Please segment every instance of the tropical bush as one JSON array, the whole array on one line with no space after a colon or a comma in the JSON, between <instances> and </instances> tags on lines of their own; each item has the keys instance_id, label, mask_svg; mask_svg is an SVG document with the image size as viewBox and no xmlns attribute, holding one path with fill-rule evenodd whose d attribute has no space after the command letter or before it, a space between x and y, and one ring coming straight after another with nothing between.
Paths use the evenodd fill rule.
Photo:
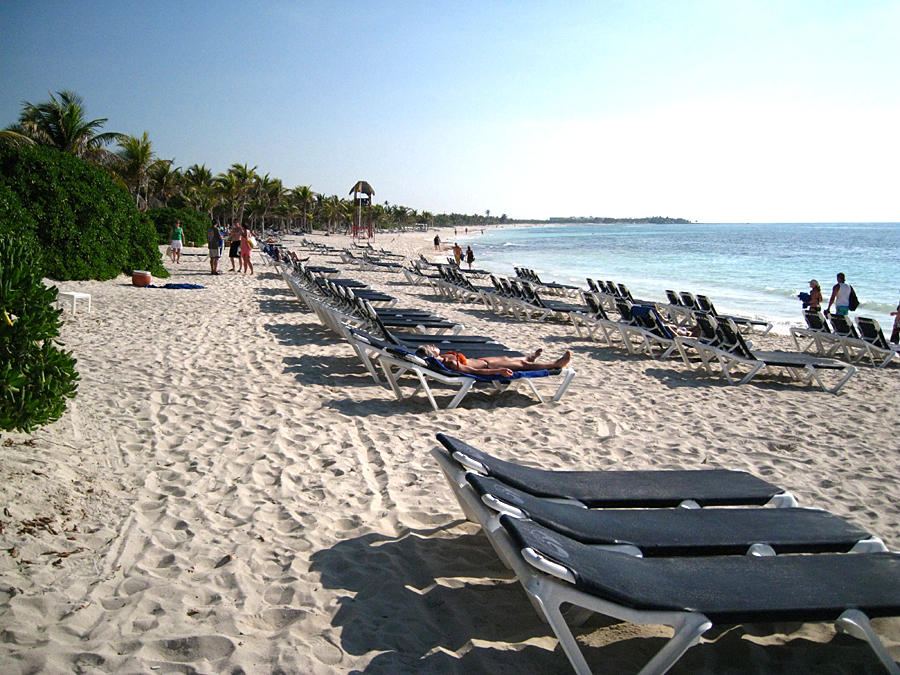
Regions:
<instances>
[{"instance_id":1,"label":"tropical bush","mask_svg":"<svg viewBox=\"0 0 900 675\"><path fill-rule=\"evenodd\" d=\"M54 279L111 279L122 273L130 274L134 269L146 269L158 277L167 277L150 222L140 214L127 191L115 183L106 170L71 155L46 147L3 144L0 148L0 183L17 195L20 207L30 215L30 222L6 220L15 216L15 205L5 212L0 207L0 231L29 229L41 252L41 274Z\"/></svg>"},{"instance_id":2,"label":"tropical bush","mask_svg":"<svg viewBox=\"0 0 900 675\"><path fill-rule=\"evenodd\" d=\"M67 398L75 396L79 376L75 369L76 362L71 353L61 349L59 341L60 311L52 306L57 294L57 287L45 287L41 280L39 255L31 238L25 234L0 233L0 430L19 430L29 432L32 428L57 420L65 412Z\"/></svg>"},{"instance_id":3,"label":"tropical bush","mask_svg":"<svg viewBox=\"0 0 900 675\"><path fill-rule=\"evenodd\" d=\"M206 215L190 208L178 208L164 207L150 209L146 212L155 227L157 245L162 244L169 244L172 230L176 220L180 220L184 233L184 242L194 241L198 246L206 246L206 234L210 221Z\"/></svg>"},{"instance_id":4,"label":"tropical bush","mask_svg":"<svg viewBox=\"0 0 900 675\"><path fill-rule=\"evenodd\" d=\"M30 239L34 237L37 227L32 216L22 205L16 193L0 181L0 231L7 233L18 233Z\"/></svg>"}]
</instances>

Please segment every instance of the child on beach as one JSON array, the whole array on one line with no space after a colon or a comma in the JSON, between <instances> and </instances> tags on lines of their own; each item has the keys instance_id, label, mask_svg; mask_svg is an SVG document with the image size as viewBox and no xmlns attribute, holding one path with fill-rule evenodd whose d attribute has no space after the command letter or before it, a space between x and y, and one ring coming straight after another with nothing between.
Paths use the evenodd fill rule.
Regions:
<instances>
[{"instance_id":1,"label":"child on beach","mask_svg":"<svg viewBox=\"0 0 900 675\"><path fill-rule=\"evenodd\" d=\"M514 371L526 371L560 369L566 366L571 360L571 353L568 349L559 359L551 362L538 362L537 358L541 355L543 349L538 349L529 356L519 357L499 356L493 357L467 358L462 354L453 351L441 353L435 345L423 345L416 350L417 355L423 357L431 357L443 364L448 369L470 374L489 375L499 375L505 377L511 377Z\"/></svg>"}]
</instances>

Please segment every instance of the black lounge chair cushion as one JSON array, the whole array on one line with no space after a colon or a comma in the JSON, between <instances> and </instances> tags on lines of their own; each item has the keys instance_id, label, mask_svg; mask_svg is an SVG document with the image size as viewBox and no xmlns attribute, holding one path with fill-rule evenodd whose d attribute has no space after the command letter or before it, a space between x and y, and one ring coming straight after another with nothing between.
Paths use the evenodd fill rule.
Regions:
<instances>
[{"instance_id":1,"label":"black lounge chair cushion","mask_svg":"<svg viewBox=\"0 0 900 675\"><path fill-rule=\"evenodd\" d=\"M530 521L503 516L500 521L518 546L531 548L573 571L578 590L634 609L700 612L716 623L731 623L789 621L834 621L848 608L859 609L870 617L900 615L900 554L893 553L788 555L784 556L737 556L640 558L579 543Z\"/></svg>"},{"instance_id":2,"label":"black lounge chair cushion","mask_svg":"<svg viewBox=\"0 0 900 675\"><path fill-rule=\"evenodd\" d=\"M687 499L692 499L702 506L765 504L784 490L746 472L720 469L705 470L645 471L551 471L515 464L498 459L446 434L440 433L436 437L450 453L459 451L484 465L489 475L536 496L574 499L592 507L620 508L641 507L670 507L678 505Z\"/></svg>"},{"instance_id":3,"label":"black lounge chair cushion","mask_svg":"<svg viewBox=\"0 0 900 675\"><path fill-rule=\"evenodd\" d=\"M532 496L493 478L470 473L466 479L480 495L489 494L521 510L533 521L585 544L628 544L638 547L645 555L664 556L687 555L742 555L754 543L769 544L777 553L839 551L848 551L859 541L870 537L869 533L826 511L800 508L620 509L587 509Z\"/></svg>"}]
</instances>

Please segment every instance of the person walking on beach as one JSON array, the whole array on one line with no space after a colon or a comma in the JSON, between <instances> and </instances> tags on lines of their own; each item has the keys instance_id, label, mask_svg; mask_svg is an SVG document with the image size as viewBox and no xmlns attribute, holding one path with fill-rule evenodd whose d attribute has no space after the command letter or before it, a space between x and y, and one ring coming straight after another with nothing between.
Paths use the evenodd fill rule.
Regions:
<instances>
[{"instance_id":1,"label":"person walking on beach","mask_svg":"<svg viewBox=\"0 0 900 675\"><path fill-rule=\"evenodd\" d=\"M475 256L473 251L470 246L467 246L466 252L465 254L466 260L468 264L468 267L471 271L472 267L472 263L475 261Z\"/></svg>"},{"instance_id":2,"label":"person walking on beach","mask_svg":"<svg viewBox=\"0 0 900 675\"><path fill-rule=\"evenodd\" d=\"M183 229L180 223L180 220L177 220L172 230L171 237L171 253L173 262L180 263L184 234Z\"/></svg>"},{"instance_id":3,"label":"person walking on beach","mask_svg":"<svg viewBox=\"0 0 900 675\"><path fill-rule=\"evenodd\" d=\"M221 234L217 226L213 223L211 223L206 233L208 245L208 250L210 262L211 275L219 275L218 266L222 248L221 250L222 241Z\"/></svg>"},{"instance_id":4,"label":"person walking on beach","mask_svg":"<svg viewBox=\"0 0 900 675\"><path fill-rule=\"evenodd\" d=\"M432 357L449 369L464 373L483 375L499 375L505 377L511 377L514 371L527 371L560 369L566 366L571 360L571 351L566 350L562 357L554 361L538 362L543 349L538 349L530 355L521 357L497 356L490 356L477 358L471 357L467 358L463 354L450 351L442 353L435 345L423 345L416 350L417 355L423 357Z\"/></svg>"},{"instance_id":5,"label":"person walking on beach","mask_svg":"<svg viewBox=\"0 0 900 675\"><path fill-rule=\"evenodd\" d=\"M835 305L837 315L847 315L850 310L852 287L846 283L846 279L844 273L837 273L837 282L833 287L832 293L825 314L829 313L833 304Z\"/></svg>"},{"instance_id":6,"label":"person walking on beach","mask_svg":"<svg viewBox=\"0 0 900 675\"><path fill-rule=\"evenodd\" d=\"M899 302L896 311L890 313L895 317L894 320L890 341L894 343L900 343L900 304Z\"/></svg>"},{"instance_id":7,"label":"person walking on beach","mask_svg":"<svg viewBox=\"0 0 900 675\"><path fill-rule=\"evenodd\" d=\"M453 250L452 248L457 268L460 263L462 258L463 252L461 248L458 243L454 243Z\"/></svg>"},{"instance_id":8,"label":"person walking on beach","mask_svg":"<svg viewBox=\"0 0 900 675\"><path fill-rule=\"evenodd\" d=\"M809 299L809 309L812 311L817 312L821 311L821 307L823 300L820 284L816 279L812 279L809 283L810 288Z\"/></svg>"},{"instance_id":9,"label":"person walking on beach","mask_svg":"<svg viewBox=\"0 0 900 675\"><path fill-rule=\"evenodd\" d=\"M251 242L252 232L246 228L241 228L243 229L240 241L240 251L241 255L242 271L246 274L248 267L251 275L255 272L251 261L251 253L252 249Z\"/></svg>"},{"instance_id":10,"label":"person walking on beach","mask_svg":"<svg viewBox=\"0 0 900 675\"><path fill-rule=\"evenodd\" d=\"M439 236L437 233L434 238L434 249L437 251L441 250L440 249L440 245L441 241Z\"/></svg>"},{"instance_id":11,"label":"person walking on beach","mask_svg":"<svg viewBox=\"0 0 900 675\"><path fill-rule=\"evenodd\" d=\"M239 222L234 222L228 237L229 243L229 255L232 266L232 272L242 272L241 247L241 241L244 229ZM238 269L235 271L235 261L238 260Z\"/></svg>"}]
</instances>

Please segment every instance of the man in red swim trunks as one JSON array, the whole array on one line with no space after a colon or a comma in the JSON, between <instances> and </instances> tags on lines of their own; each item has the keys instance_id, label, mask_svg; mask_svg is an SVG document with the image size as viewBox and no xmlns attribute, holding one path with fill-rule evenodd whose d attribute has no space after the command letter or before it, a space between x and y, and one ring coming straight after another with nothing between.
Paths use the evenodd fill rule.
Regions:
<instances>
[{"instance_id":1,"label":"man in red swim trunks","mask_svg":"<svg viewBox=\"0 0 900 675\"><path fill-rule=\"evenodd\" d=\"M511 377L514 371L525 371L559 369L565 367L571 359L571 353L568 349L558 360L550 362L537 362L538 357L542 354L542 349L537 349L532 355L520 357L499 356L487 357L466 357L462 354L455 352L447 352L441 353L435 345L424 345L417 349L416 354L423 357L433 357L449 369L469 374L488 375L498 375L506 377Z\"/></svg>"}]
</instances>

